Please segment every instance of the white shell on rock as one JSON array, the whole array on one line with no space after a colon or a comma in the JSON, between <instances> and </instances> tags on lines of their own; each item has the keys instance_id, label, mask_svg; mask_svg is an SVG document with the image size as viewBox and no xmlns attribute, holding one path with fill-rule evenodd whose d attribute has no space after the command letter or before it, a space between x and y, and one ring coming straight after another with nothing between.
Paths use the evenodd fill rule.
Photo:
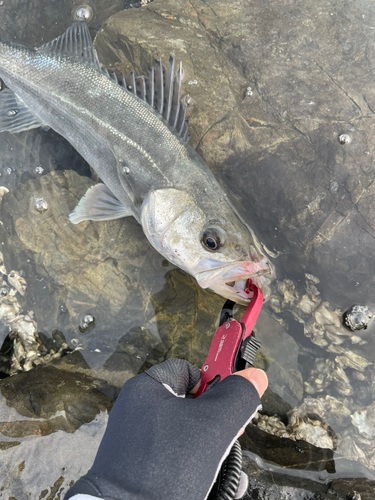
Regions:
<instances>
[{"instance_id":1,"label":"white shell on rock","mask_svg":"<svg viewBox=\"0 0 375 500\"><path fill-rule=\"evenodd\" d=\"M15 271L11 271L8 275L8 281L11 286L12 286L23 296L25 295L27 286L26 280L21 276L19 272Z\"/></svg>"},{"instance_id":2,"label":"white shell on rock","mask_svg":"<svg viewBox=\"0 0 375 500\"><path fill-rule=\"evenodd\" d=\"M360 433L366 437L372 439L375 435L375 403L373 403L364 410L355 412L351 417L353 425L357 428Z\"/></svg>"},{"instance_id":3,"label":"white shell on rock","mask_svg":"<svg viewBox=\"0 0 375 500\"><path fill-rule=\"evenodd\" d=\"M306 416L301 416L296 410L291 410L288 414L289 421L287 426L282 422L278 416L257 415L253 420L253 424L264 431L282 438L288 438L294 440L303 440L318 447L324 448L335 449L337 439L327 424L324 423L319 420L314 420Z\"/></svg>"}]
</instances>

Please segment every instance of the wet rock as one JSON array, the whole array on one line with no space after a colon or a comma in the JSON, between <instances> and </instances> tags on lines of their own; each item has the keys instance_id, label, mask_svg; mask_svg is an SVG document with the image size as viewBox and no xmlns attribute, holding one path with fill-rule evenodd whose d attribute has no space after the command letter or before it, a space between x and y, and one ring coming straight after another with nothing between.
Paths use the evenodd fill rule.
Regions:
<instances>
[{"instance_id":1,"label":"wet rock","mask_svg":"<svg viewBox=\"0 0 375 500\"><path fill-rule=\"evenodd\" d=\"M0 321L9 332L8 336L2 339L7 344L7 340L12 341L12 346L1 347L2 355L1 371L5 374L12 375L20 371L28 371L35 366L47 363L52 359L60 358L67 351L68 347L64 341L57 350L52 349L49 353L41 342L37 330L37 324L34 318L34 313L32 310L22 315L22 307L19 301L26 293L27 283L24 277L25 273L22 271L18 272L13 270L8 273L5 266L3 254L0 252L0 264L2 276L0 280L1 289L0 298ZM8 357L4 352L8 351Z\"/></svg>"},{"instance_id":2,"label":"wet rock","mask_svg":"<svg viewBox=\"0 0 375 500\"><path fill-rule=\"evenodd\" d=\"M297 411L302 418L308 417L310 413L317 415L331 426L337 434L339 444L337 449L347 458L358 460L369 467L373 453L373 446L362 439L353 431L349 417L361 406L372 402L374 395L372 388L373 372L373 364L371 360L371 351L368 347L370 337L353 336L343 325L342 311L333 307L328 301L322 301L321 296L319 279L307 273L303 285L287 279L278 283L277 289L270 301L270 307L276 319L283 325L290 325L288 314L292 314L295 321L303 325L303 333L319 350L308 347L301 338L299 340L311 357L309 369L305 368L304 390L307 394L322 397L316 398L305 398L304 402ZM359 413L354 413L360 421ZM278 432L285 433L281 427ZM322 355L326 350L326 357Z\"/></svg>"},{"instance_id":3,"label":"wet rock","mask_svg":"<svg viewBox=\"0 0 375 500\"><path fill-rule=\"evenodd\" d=\"M108 19L96 36L95 44L99 57L113 68L128 73L133 67L137 74L146 74L150 65L156 56L161 57L163 61L168 61L170 53L174 53L177 61L183 61L184 75L182 86L182 96L189 94L190 98L189 103L191 122L191 142L194 148L200 143L200 152L210 166L221 162L229 155L225 148L230 145L230 138L234 132L233 143L239 147L246 147L242 132L241 118L238 114L237 105L242 100L236 89L246 89L246 80L241 73L225 55L219 53L215 44L211 44L200 18L204 11L209 10L202 4L197 8L191 4L176 4L170 2L153 2L146 9L139 12L134 10L124 11ZM209 72L204 61L210 58L215 62ZM210 142L215 142L215 149L209 146ZM193 85L189 82L198 82Z\"/></svg>"},{"instance_id":4,"label":"wet rock","mask_svg":"<svg viewBox=\"0 0 375 500\"><path fill-rule=\"evenodd\" d=\"M6 262L21 263L26 266L28 287L25 297L33 307L39 330L50 332L57 328L62 331L71 347L82 347L84 356L100 369L105 361L115 351L119 339L132 327L145 324L154 315L149 299L164 281L165 270L161 265L162 257L149 246L139 225L131 218L96 225L88 222L75 226L69 222L68 216L79 199L94 182L71 171L51 173L31 180L10 194L3 200L1 217L6 219L9 236L2 235L8 244L4 250ZM42 214L32 209L34 196L44 197L50 208ZM82 332L82 318L95 317L94 329L86 328ZM78 338L77 346L72 345L70 340ZM159 340L154 329L154 344ZM155 276L153 280L149 281L149 275ZM10 299L5 296L4 303Z\"/></svg>"},{"instance_id":5,"label":"wet rock","mask_svg":"<svg viewBox=\"0 0 375 500\"><path fill-rule=\"evenodd\" d=\"M350 380L343 369L335 364L334 360L322 358L316 358L314 367L311 371L309 377L305 383L305 389L308 394L314 394L326 391L333 385L340 394L344 396L352 396L354 391L350 383Z\"/></svg>"},{"instance_id":6,"label":"wet rock","mask_svg":"<svg viewBox=\"0 0 375 500\"><path fill-rule=\"evenodd\" d=\"M270 416L258 414L254 419L253 422L258 428L272 435L288 439L305 441L319 448L326 448L334 450L337 445L337 438L328 425L318 419L313 419L292 410L288 412L288 421L285 425L278 416Z\"/></svg>"},{"instance_id":7,"label":"wet rock","mask_svg":"<svg viewBox=\"0 0 375 500\"><path fill-rule=\"evenodd\" d=\"M217 328L220 314L223 303L223 299L218 296L200 288L193 278L174 269L166 273L166 282L162 290L152 297L152 303L155 310L155 315L152 321L156 326L162 342L155 352L151 354L148 360L148 365L164 360L167 352L169 357L173 357L189 359L195 365L202 366L209 349L213 335Z\"/></svg>"},{"instance_id":8,"label":"wet rock","mask_svg":"<svg viewBox=\"0 0 375 500\"><path fill-rule=\"evenodd\" d=\"M363 477L357 478L344 479L329 478L329 474L313 473L306 471L302 471L298 474L294 475L285 474L285 469L279 467L275 467L260 461L252 454L248 454L243 457L243 468L249 476L250 480L249 487L244 500L274 500L278 499L293 500L350 500L354 499L371 500L375 493L374 486L374 482Z\"/></svg>"},{"instance_id":9,"label":"wet rock","mask_svg":"<svg viewBox=\"0 0 375 500\"><path fill-rule=\"evenodd\" d=\"M130 71L132 63L138 73L144 73L156 55L166 60L172 51L185 65L184 93L190 92L191 142L203 156L247 222L256 229L270 252L277 257L280 274L289 278L270 301L275 311L285 316L277 319L281 331L292 331L285 317L289 314L300 327L300 337L294 336L293 355L302 343L310 358L323 360L310 386L312 393L334 390L337 397L356 398L355 382L370 383L375 344L369 329L364 337L341 331L340 314L353 303L366 303L374 294L374 206L375 172L372 163L375 125L373 113L375 98L371 73L373 66L373 41L370 29L374 16L371 1L332 8L330 0L307 4L280 2L275 10L261 2L242 3L217 1L185 3L157 0L143 10L128 10L109 19L95 40L101 60L114 69ZM173 271L162 294L158 295L164 284L160 261L149 248L139 227L130 220L72 228L66 217L91 182L65 172L33 186L53 195L59 206L41 192L32 193L22 188L3 197L10 202L1 217L12 222L0 233L4 242L9 240L8 257L21 263L34 258L41 276L31 273L35 316L47 333L59 327L70 340L75 339L92 366L108 375L118 355L110 359L118 344L120 356L130 356L135 370L135 353L122 337L135 328L147 325L150 350L156 325L162 340L154 349L146 364L158 361L169 355L181 355L200 365L206 354L214 328L213 311L204 305L197 308L195 288ZM275 351L268 356L287 381L285 391L293 401L301 401L301 378L291 384L292 370L299 368L294 358L291 371ZM22 138L3 139L6 146L22 143L22 150L46 151L46 133L31 131ZM1 161L2 178L8 188L14 188L18 179L26 180L12 154L7 153ZM49 207L36 222L28 215L30 196L44 197ZM81 165L76 155L50 153L45 156L58 160L60 167ZM97 321L94 331L77 334L79 321L85 315L93 315ZM363 456L367 437L354 440L352 427L341 441L350 440ZM302 290L296 284L306 273L321 281L308 279ZM287 446L290 440L274 439L274 446ZM269 454L266 443L257 449L258 454ZM337 139L344 134L352 139L343 145ZM270 335L266 344L277 347L277 340ZM46 38L55 27L52 22L43 33ZM297 450L288 465L299 463ZM149 291L151 273L157 283ZM43 167L47 173L53 168L53 161ZM106 250L111 238L119 240ZM49 283L38 286L36 277ZM63 143L53 135L57 148ZM28 152L26 162L35 165ZM42 311L52 311L48 319Z\"/></svg>"},{"instance_id":10,"label":"wet rock","mask_svg":"<svg viewBox=\"0 0 375 500\"><path fill-rule=\"evenodd\" d=\"M338 447L338 451L345 457L351 460L356 460L372 470L375 466L375 446L374 442L375 430L375 404L371 403L369 406L358 409L351 414L351 422L355 430L348 428L343 432L341 440Z\"/></svg>"},{"instance_id":11,"label":"wet rock","mask_svg":"<svg viewBox=\"0 0 375 500\"><path fill-rule=\"evenodd\" d=\"M245 433L240 438L242 449L248 451L257 455L267 462L280 466L295 469L305 469L315 471L326 471L330 473L335 471L335 463L333 459L334 454L332 449L327 449L319 448L303 440L293 440L272 435L252 424L246 427Z\"/></svg>"},{"instance_id":12,"label":"wet rock","mask_svg":"<svg viewBox=\"0 0 375 500\"><path fill-rule=\"evenodd\" d=\"M60 495L68 489L70 484L87 471L92 463L99 443L104 431L112 401L97 388L102 386L102 382L93 379L94 373L85 362L80 353L76 352L51 363L0 381L0 434L2 459L0 467L2 491L6 491L7 497L22 498L27 495L34 499L44 496L48 493L55 499L58 491ZM84 454L77 454L77 449L85 450Z\"/></svg>"},{"instance_id":13,"label":"wet rock","mask_svg":"<svg viewBox=\"0 0 375 500\"><path fill-rule=\"evenodd\" d=\"M266 370L272 391L278 395L283 401L292 406L296 406L301 402L303 395L303 383L298 364L299 347L293 338L287 334L284 327L263 310L260 314L256 325L255 332L256 338L260 340L262 345L255 362L255 366Z\"/></svg>"},{"instance_id":14,"label":"wet rock","mask_svg":"<svg viewBox=\"0 0 375 500\"><path fill-rule=\"evenodd\" d=\"M262 406L261 413L265 415L272 416L276 414L280 416L281 418L285 418L288 411L292 409L291 405L285 402L279 395L275 393L268 387L261 400Z\"/></svg>"},{"instance_id":15,"label":"wet rock","mask_svg":"<svg viewBox=\"0 0 375 500\"><path fill-rule=\"evenodd\" d=\"M27 46L38 47L60 35L75 20L75 15L78 9L87 7L92 10L93 15L89 22L90 28L97 29L103 21L116 12L132 5L139 6L141 1L117 0L102 0L99 2L91 0L27 0L21 4L5 1L0 5L2 14L0 21L1 30L7 40L14 40Z\"/></svg>"},{"instance_id":16,"label":"wet rock","mask_svg":"<svg viewBox=\"0 0 375 500\"><path fill-rule=\"evenodd\" d=\"M3 418L6 414L6 407L4 403L15 410L14 417L1 422L0 433L8 437L23 437L34 433L36 428L40 427L39 435L46 435L61 429L67 432L73 432L83 424L92 421L99 412L110 409L111 403L96 387L92 378L88 374L92 373L80 354L77 352L66 356L66 360L57 360L45 366L36 368L27 373L23 373L4 379L0 381L0 389L3 403L1 411ZM20 416L18 421L16 417L16 413Z\"/></svg>"},{"instance_id":17,"label":"wet rock","mask_svg":"<svg viewBox=\"0 0 375 500\"><path fill-rule=\"evenodd\" d=\"M352 422L355 427L357 427L358 431L366 437L369 438L373 438L375 434L375 402L369 406L364 410L355 412L352 416Z\"/></svg>"},{"instance_id":18,"label":"wet rock","mask_svg":"<svg viewBox=\"0 0 375 500\"><path fill-rule=\"evenodd\" d=\"M310 397L306 397L302 405L294 411L302 416L307 415L316 415L323 421L336 428L346 428L350 422L350 418L353 406L353 402L347 399L343 401L328 395L324 397L314 398Z\"/></svg>"},{"instance_id":19,"label":"wet rock","mask_svg":"<svg viewBox=\"0 0 375 500\"><path fill-rule=\"evenodd\" d=\"M366 271L374 266L371 250L374 235L371 219L374 171L371 165L372 137L375 124L368 104L375 97L364 65L361 69L345 50L338 53L335 48L350 39L350 50L363 54L366 46L373 43L364 26L373 15L370 4L363 4L363 18L357 16L352 6L336 12L333 21L330 1L312 5L306 10L296 8L291 18L289 3L281 4L277 14L260 4L242 5L221 3L216 1L180 4L167 0L152 2L145 11L130 11L119 13L108 20L95 38L100 58L120 69L130 70L132 64L138 73L143 74L155 56L162 56L165 61L171 52L184 61L186 74L182 91L191 95L190 116L192 142L230 192L234 202L242 205L247 220L262 233L262 240L271 251L276 245L287 257L280 257L284 272L294 274L301 270L319 276L331 302L368 296L373 285ZM284 12L289 21L288 29L282 24L280 12ZM339 135L351 138L343 147L338 140ZM346 189L339 189L349 179L353 180ZM327 190L333 182L339 188ZM290 30L294 32L293 41L289 39ZM212 65L203 64L207 59L213 61ZM356 290L352 288L357 281L360 285ZM357 240L363 251L358 252ZM250 86L252 95L246 95Z\"/></svg>"}]
</instances>

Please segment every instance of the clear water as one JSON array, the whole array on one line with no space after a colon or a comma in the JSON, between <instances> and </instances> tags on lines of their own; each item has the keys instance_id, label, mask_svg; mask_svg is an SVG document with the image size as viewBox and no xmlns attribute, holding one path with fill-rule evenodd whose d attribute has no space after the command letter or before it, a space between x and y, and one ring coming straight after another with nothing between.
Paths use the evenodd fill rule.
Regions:
<instances>
[{"instance_id":1,"label":"clear water","mask_svg":"<svg viewBox=\"0 0 375 500\"><path fill-rule=\"evenodd\" d=\"M148 366L172 356L183 357L200 366L205 360L224 300L208 291L200 290L193 279L174 268L150 247L139 226L132 218L99 224L88 223L72 228L67 217L87 188L95 182L89 167L67 142L51 130L33 130L16 135L2 134L0 138L0 185L7 188L0 207L0 242L7 274L14 270L21 274L28 284L24 296L17 294L20 315L33 310L37 329L49 350L62 338L80 361L71 372L88 375L111 402L126 379ZM271 391L284 401L276 410L284 419L287 409L301 406L306 397L324 398L328 395L347 406L349 412L344 421L335 413L327 419L336 438L335 475L347 474L348 466L353 474L373 476L373 436L375 429L370 407L374 398L372 388L374 351L373 326L353 339L353 334L342 329L342 313L352 304L343 291L347 285L345 274L337 282L337 273L323 273L319 266L312 264L309 269L295 265L296 257L283 252L284 235L264 224L264 219L251 204L251 188L240 186L232 172L246 165L246 155L212 168L246 219L273 253L280 247L282 255L274 260L277 270L273 299L264 308L256 331L264 346L256 362L268 372ZM97 410L84 425L66 429L58 423L50 433L43 427L50 418L70 414L69 401L59 406L60 384L47 389L56 392L56 400L47 412L43 394L34 394L32 387L15 400L6 389L2 389L1 422L23 422L32 418L42 426L33 430L27 425L2 431L2 451L8 458L1 475L6 477L5 490L22 499L27 483L34 494L46 489L63 489L89 467L106 420L106 412ZM60 35L72 21L72 14L81 4L64 1L5 1L0 6L1 38L31 46L38 46ZM108 17L124 9L124 2L97 1L93 5L94 16L90 24L93 36ZM347 396L339 375L333 375L341 365L348 380ZM79 446L88 450L83 459L72 458L72 449ZM355 449L351 458L346 451L346 460L340 445L344 439ZM290 279L295 289L292 299L282 284L285 279ZM372 306L369 296L362 290L354 299ZM0 326L0 342L6 339L9 329L5 321ZM359 356L352 365L344 360L347 350ZM305 278L305 271L320 278L320 284ZM327 302L324 311L315 304L322 298ZM321 358L320 373L314 371L316 358ZM304 295L312 310L306 312L302 303ZM323 370L325 379L317 390L317 382ZM57 447L60 453L53 457L48 451ZM40 461L30 464L36 453ZM361 424L360 432L354 424L354 420ZM77 376L77 385L86 384ZM320 418L325 425L327 412ZM331 184L331 191L336 192L337 185ZM39 472L44 466L44 480ZM204 157L204 146L198 145ZM266 196L277 196L271 190ZM352 366L362 362L360 369ZM27 373L22 382L27 384Z\"/></svg>"}]
</instances>

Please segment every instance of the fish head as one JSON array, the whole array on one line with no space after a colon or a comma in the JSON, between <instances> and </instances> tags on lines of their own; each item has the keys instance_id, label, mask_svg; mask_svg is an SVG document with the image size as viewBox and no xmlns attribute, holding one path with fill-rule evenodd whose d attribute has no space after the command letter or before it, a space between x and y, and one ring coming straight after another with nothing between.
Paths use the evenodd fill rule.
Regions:
<instances>
[{"instance_id":1,"label":"fish head","mask_svg":"<svg viewBox=\"0 0 375 500\"><path fill-rule=\"evenodd\" d=\"M142 205L141 221L144 232L150 242L166 259L195 277L201 287L210 289L223 297L244 305L248 304L251 298L246 289L246 282L250 278L254 284L261 288L266 299L269 295L269 284L273 276L273 267L259 249L259 245L253 233L239 218L229 204L224 202L212 213L198 204L194 197L187 192L172 188L166 188L149 192Z\"/></svg>"}]
</instances>

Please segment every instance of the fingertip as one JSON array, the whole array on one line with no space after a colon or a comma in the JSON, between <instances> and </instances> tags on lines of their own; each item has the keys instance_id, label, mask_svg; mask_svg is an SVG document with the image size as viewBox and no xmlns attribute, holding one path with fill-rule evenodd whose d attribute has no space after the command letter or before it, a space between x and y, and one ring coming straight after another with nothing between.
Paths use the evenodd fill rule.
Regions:
<instances>
[{"instance_id":1,"label":"fingertip","mask_svg":"<svg viewBox=\"0 0 375 500\"><path fill-rule=\"evenodd\" d=\"M240 375L248 380L253 384L257 391L260 397L262 397L268 386L268 378L265 372L262 370L253 367L235 373L236 375Z\"/></svg>"},{"instance_id":2,"label":"fingertip","mask_svg":"<svg viewBox=\"0 0 375 500\"><path fill-rule=\"evenodd\" d=\"M199 381L189 392L194 395L196 394L200 386L201 382L201 380L199 380Z\"/></svg>"}]
</instances>

